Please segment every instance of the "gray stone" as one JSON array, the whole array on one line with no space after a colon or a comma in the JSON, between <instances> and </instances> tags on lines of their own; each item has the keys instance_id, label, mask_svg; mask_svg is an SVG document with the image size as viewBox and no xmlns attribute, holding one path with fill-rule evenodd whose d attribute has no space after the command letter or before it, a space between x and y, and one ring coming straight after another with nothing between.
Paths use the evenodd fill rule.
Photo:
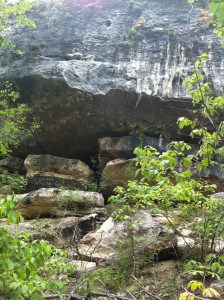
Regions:
<instances>
[{"instance_id":1,"label":"gray stone","mask_svg":"<svg viewBox=\"0 0 224 300\"><path fill-rule=\"evenodd\" d=\"M223 240L219 239L221 240L215 239L214 242L214 251L217 253L222 253L224 249L224 240L222 239Z\"/></svg>"},{"instance_id":2,"label":"gray stone","mask_svg":"<svg viewBox=\"0 0 224 300\"><path fill-rule=\"evenodd\" d=\"M49 241L58 247L64 247L72 243L76 242L88 232L95 229L96 223L96 214L92 214L87 216L81 217L72 217L53 219L46 219L48 218L41 219L37 219L28 221L18 224L7 224L6 220L1 219L0 222L5 228L14 234L25 233L29 235L31 240L39 239L45 239Z\"/></svg>"},{"instance_id":3,"label":"gray stone","mask_svg":"<svg viewBox=\"0 0 224 300\"><path fill-rule=\"evenodd\" d=\"M69 53L71 54L67 54L66 57L69 59L74 59L78 60L82 59L83 55L82 53Z\"/></svg>"},{"instance_id":4,"label":"gray stone","mask_svg":"<svg viewBox=\"0 0 224 300\"><path fill-rule=\"evenodd\" d=\"M196 245L196 243L194 239L187 237L181 236L177 238L177 245L179 250L183 252L184 252L184 250L192 248ZM199 246L198 247L199 249Z\"/></svg>"},{"instance_id":5,"label":"gray stone","mask_svg":"<svg viewBox=\"0 0 224 300\"><path fill-rule=\"evenodd\" d=\"M0 195L5 195L13 193L12 192L12 190L10 186L9 185L5 185L1 187L0 188Z\"/></svg>"},{"instance_id":6,"label":"gray stone","mask_svg":"<svg viewBox=\"0 0 224 300\"><path fill-rule=\"evenodd\" d=\"M157 149L161 152L165 150L168 142L163 137L157 138L151 137L147 137L143 135L141 136L140 131L139 134L126 136L122 137L103 137L98 140L100 160L103 169L104 165L105 166L107 161L117 159L127 159L135 157L134 152L135 148L139 146L143 147L147 146L151 146Z\"/></svg>"},{"instance_id":7,"label":"gray stone","mask_svg":"<svg viewBox=\"0 0 224 300\"><path fill-rule=\"evenodd\" d=\"M190 229L184 228L186 229L182 229L181 231L181 235L184 237L188 237L192 235L192 230Z\"/></svg>"},{"instance_id":8,"label":"gray stone","mask_svg":"<svg viewBox=\"0 0 224 300\"><path fill-rule=\"evenodd\" d=\"M162 225L167 225L169 222L167 218L166 218L164 214L154 214L153 216L158 223ZM171 218L169 215L169 220Z\"/></svg>"},{"instance_id":9,"label":"gray stone","mask_svg":"<svg viewBox=\"0 0 224 300\"><path fill-rule=\"evenodd\" d=\"M26 174L26 168L25 168L23 159L16 157L9 156L1 160L0 161L0 171L4 171L5 170L9 172L10 173L18 174L22 175Z\"/></svg>"},{"instance_id":10,"label":"gray stone","mask_svg":"<svg viewBox=\"0 0 224 300\"><path fill-rule=\"evenodd\" d=\"M159 0L144 1L140 9L135 9L124 1L99 1L86 5L74 1L40 0L28 16L38 25L35 29L12 26L6 29L4 34L11 39L24 54L18 57L11 49L1 49L0 78L12 81L21 92L23 99L28 99L33 112L38 114L42 123L41 130L31 139L27 138L17 152L25 157L29 153L37 154L44 153L73 158L78 157L83 160L97 153L97 139L104 136L123 136L141 128L145 135L158 137L161 133L169 139L180 138L176 124L177 117L187 113L189 106L188 96L182 81L192 68L195 58L205 51L212 59L205 75L213 81L215 87L222 86L224 72L223 65L223 51L220 40L212 34L203 18L203 13L200 9L203 1L195 4L199 9L193 9L189 15L190 7L185 0ZM132 27L136 28L137 36L132 40L128 33ZM176 34L171 34L173 28L177 28Z\"/></svg>"},{"instance_id":11,"label":"gray stone","mask_svg":"<svg viewBox=\"0 0 224 300\"><path fill-rule=\"evenodd\" d=\"M214 282L209 286L214 289L223 296L224 294L224 280L221 280L219 281Z\"/></svg>"},{"instance_id":12,"label":"gray stone","mask_svg":"<svg viewBox=\"0 0 224 300\"><path fill-rule=\"evenodd\" d=\"M224 192L218 192L220 193L216 193L212 195L212 198L216 198L219 199L217 198L224 199Z\"/></svg>"},{"instance_id":13,"label":"gray stone","mask_svg":"<svg viewBox=\"0 0 224 300\"><path fill-rule=\"evenodd\" d=\"M105 220L105 215L104 200L101 194L93 192L77 191L62 190L54 188L41 188L41 189L28 193L20 195L15 196L19 203L16 209L21 213L24 218L29 219L33 219L39 217L58 217L75 216L79 217L95 213L97 214L97 220L99 221Z\"/></svg>"},{"instance_id":14,"label":"gray stone","mask_svg":"<svg viewBox=\"0 0 224 300\"><path fill-rule=\"evenodd\" d=\"M78 248L79 249L79 253L87 258L96 260L97 261L110 261L116 258L116 251L119 246L130 238L131 235L128 221L114 221L111 217L105 221L101 227L96 232L87 234L81 241L81 243ZM167 234L167 229L156 222L153 217L146 212L140 211L133 216L132 223L134 225L132 233L135 241L135 250L139 253L143 253L146 255L160 254L164 257L165 252L167 257L173 257L176 243L175 239L170 238L162 235Z\"/></svg>"},{"instance_id":15,"label":"gray stone","mask_svg":"<svg viewBox=\"0 0 224 300\"><path fill-rule=\"evenodd\" d=\"M93 173L87 165L79 160L73 159L68 159L54 156L50 155L29 155L26 159L24 163L27 170L27 189L30 191L35 190L41 188L49 188L54 187L59 188L63 187L69 189L87 189L93 182Z\"/></svg>"},{"instance_id":16,"label":"gray stone","mask_svg":"<svg viewBox=\"0 0 224 300\"><path fill-rule=\"evenodd\" d=\"M73 260L75 261L71 261L70 263L75 265L76 266L76 270L75 272L81 273L90 272L95 270L97 266L95 262L83 261L77 260Z\"/></svg>"}]
</instances>

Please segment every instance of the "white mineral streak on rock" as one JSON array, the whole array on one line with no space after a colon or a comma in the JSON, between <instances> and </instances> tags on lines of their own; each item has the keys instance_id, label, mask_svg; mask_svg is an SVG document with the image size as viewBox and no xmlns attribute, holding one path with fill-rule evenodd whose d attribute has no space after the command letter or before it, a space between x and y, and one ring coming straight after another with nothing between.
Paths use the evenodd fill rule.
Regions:
<instances>
[{"instance_id":1,"label":"white mineral streak on rock","mask_svg":"<svg viewBox=\"0 0 224 300\"><path fill-rule=\"evenodd\" d=\"M164 94L164 92L165 90L167 95L169 94L170 86L170 78L169 74L170 62L171 59L170 54L170 44L168 41L166 56L166 60L164 70L164 79L162 85L162 91L164 91L160 94Z\"/></svg>"},{"instance_id":2,"label":"white mineral streak on rock","mask_svg":"<svg viewBox=\"0 0 224 300\"><path fill-rule=\"evenodd\" d=\"M182 44L178 44L176 48L172 50L170 42L168 42L166 51L159 56L159 60L154 60L146 50L142 52L142 48L137 49L137 51L132 50L130 57L130 61L125 61L119 51L117 55L117 61L113 64L105 62L100 62L91 60L87 62L80 60L60 61L57 66L62 72L62 76L69 86L73 88L84 89L94 94L107 94L112 88L125 90L127 91L132 89L138 93L144 93L150 96L154 96L159 95L169 97L179 97L183 96L184 91L181 90L182 80L186 74L186 64L187 60L185 54L185 49ZM108 74L104 79L103 84L99 77L102 70ZM176 77L178 83L179 89L175 89L173 85L173 81ZM165 58L164 70L162 71L164 56ZM127 75L125 77L121 77L122 73Z\"/></svg>"}]
</instances>

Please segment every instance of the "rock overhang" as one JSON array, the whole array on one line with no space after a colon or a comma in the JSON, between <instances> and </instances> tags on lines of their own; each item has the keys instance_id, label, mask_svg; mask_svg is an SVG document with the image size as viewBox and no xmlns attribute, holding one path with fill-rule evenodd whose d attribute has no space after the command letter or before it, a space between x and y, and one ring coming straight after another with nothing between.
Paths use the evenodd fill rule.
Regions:
<instances>
[{"instance_id":1,"label":"rock overhang","mask_svg":"<svg viewBox=\"0 0 224 300\"><path fill-rule=\"evenodd\" d=\"M223 62L223 51L218 40L210 32L202 19L203 13L195 7L189 15L190 7L185 0L166 0L162 1L152 0L144 2L140 9L135 9L124 1L93 1L84 5L79 1L52 1L40 0L38 6L30 12L30 18L36 22L36 29L11 27L11 37L23 54L20 58L10 51L1 53L2 61L0 68L0 77L10 79L21 92L23 99L30 99L31 105L40 116L42 123L42 130L20 151L30 153L48 153L61 156L85 158L97 152L97 139L104 136L121 136L142 130L146 135L157 136L164 134L169 138L179 138L176 127L176 120L179 115L183 115L189 108L188 97L183 82L198 55L206 51L212 59L209 67L206 71L210 79L214 79L214 84L218 86L224 73ZM137 36L132 37L129 32L134 27Z\"/></svg>"}]
</instances>

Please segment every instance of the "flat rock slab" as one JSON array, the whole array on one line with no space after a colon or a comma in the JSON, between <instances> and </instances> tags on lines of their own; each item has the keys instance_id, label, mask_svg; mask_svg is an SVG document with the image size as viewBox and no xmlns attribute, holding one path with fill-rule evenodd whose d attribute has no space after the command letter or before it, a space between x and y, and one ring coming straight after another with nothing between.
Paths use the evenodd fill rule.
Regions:
<instances>
[{"instance_id":1,"label":"flat rock slab","mask_svg":"<svg viewBox=\"0 0 224 300\"><path fill-rule=\"evenodd\" d=\"M19 202L17 209L22 215L26 219L32 219L42 217L60 217L75 216L79 217L95 213L97 214L97 220L103 220L105 216L104 200L102 195L98 193L93 192L62 190L54 188L43 188L38 190L28 193L20 195L15 195Z\"/></svg>"},{"instance_id":2,"label":"flat rock slab","mask_svg":"<svg viewBox=\"0 0 224 300\"><path fill-rule=\"evenodd\" d=\"M71 263L75 265L76 265L77 269L76 267L76 272L80 272L81 273L86 272L90 272L95 270L97 266L95 262L83 261L77 260L76 260L69 262Z\"/></svg>"},{"instance_id":3,"label":"flat rock slab","mask_svg":"<svg viewBox=\"0 0 224 300\"><path fill-rule=\"evenodd\" d=\"M25 233L29 235L31 240L41 239L45 239L49 241L60 248L65 246L78 240L88 232L95 229L96 223L96 214L91 215L79 218L77 217L57 218L57 219L48 218L31 220L23 222L19 224L7 224L5 219L0 220L0 224L4 226L8 230L14 234Z\"/></svg>"},{"instance_id":4,"label":"flat rock slab","mask_svg":"<svg viewBox=\"0 0 224 300\"><path fill-rule=\"evenodd\" d=\"M55 187L59 188L63 186L64 188L71 189L88 189L88 185L92 184L94 178L93 173L87 165L81 161L76 159L68 159L60 157L49 155L30 155L25 159L24 163L27 170L27 188L29 191L34 190L41 188L48 188Z\"/></svg>"}]
</instances>

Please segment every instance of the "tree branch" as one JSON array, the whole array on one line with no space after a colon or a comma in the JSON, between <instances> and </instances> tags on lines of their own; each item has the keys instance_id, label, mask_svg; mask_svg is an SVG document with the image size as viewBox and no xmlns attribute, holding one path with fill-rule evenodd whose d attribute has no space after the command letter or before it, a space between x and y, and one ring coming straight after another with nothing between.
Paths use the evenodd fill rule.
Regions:
<instances>
[{"instance_id":1,"label":"tree branch","mask_svg":"<svg viewBox=\"0 0 224 300\"><path fill-rule=\"evenodd\" d=\"M138 284L146 294L152 297L157 300L161 300L162 299L152 293L146 290L142 283L133 275L132 276L132 277Z\"/></svg>"},{"instance_id":2,"label":"tree branch","mask_svg":"<svg viewBox=\"0 0 224 300\"><path fill-rule=\"evenodd\" d=\"M100 292L90 292L84 297L82 297L78 295L72 295L72 296L69 294L64 294L62 295L66 297L70 300L84 300L91 299L91 297L104 297L111 298L119 300L131 300L125 297L122 297L115 294L104 292L106 293ZM49 300L55 299L59 299L59 295L57 294L49 294L44 296L44 299Z\"/></svg>"}]
</instances>

